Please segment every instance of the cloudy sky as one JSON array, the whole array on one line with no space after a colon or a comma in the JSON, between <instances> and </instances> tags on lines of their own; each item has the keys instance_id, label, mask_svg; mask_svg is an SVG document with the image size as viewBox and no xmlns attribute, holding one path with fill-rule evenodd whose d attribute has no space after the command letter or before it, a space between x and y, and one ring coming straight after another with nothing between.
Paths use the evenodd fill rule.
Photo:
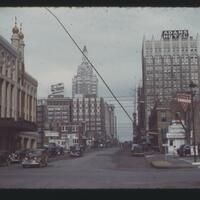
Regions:
<instances>
[{"instance_id":1,"label":"cloudy sky","mask_svg":"<svg viewBox=\"0 0 200 200\"><path fill-rule=\"evenodd\" d=\"M63 23L81 48L86 44L88 51L88 57L121 102L132 117L135 85L138 85L142 78L141 51L143 37L150 40L154 34L155 39L160 39L162 30L179 30L188 29L191 36L196 36L200 31L200 8L141 8L137 7L125 8L110 8L106 7L92 8L59 8L50 8ZM0 8L0 34L9 41L11 37L11 31L14 24L15 15L19 25L22 21L25 44L25 63L26 71L38 80L38 98L43 97L47 97L50 91L50 85L59 82L65 82L65 95L71 97L72 79L77 72L77 68L81 61L82 55L55 19L43 8ZM107 102L112 103L116 105L116 113L118 120L118 131L119 139L123 141L132 139L132 127L131 122L112 98L110 94L99 78L99 96L103 96Z\"/></svg>"}]
</instances>

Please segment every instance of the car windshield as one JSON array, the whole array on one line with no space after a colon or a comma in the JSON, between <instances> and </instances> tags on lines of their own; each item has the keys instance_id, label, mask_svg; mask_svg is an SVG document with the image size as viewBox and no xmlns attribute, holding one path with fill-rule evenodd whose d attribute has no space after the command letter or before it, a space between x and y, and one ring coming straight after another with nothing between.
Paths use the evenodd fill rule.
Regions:
<instances>
[{"instance_id":1,"label":"car windshield","mask_svg":"<svg viewBox=\"0 0 200 200\"><path fill-rule=\"evenodd\" d=\"M41 155L42 154L42 150L31 150L31 151L27 153L30 155Z\"/></svg>"}]
</instances>

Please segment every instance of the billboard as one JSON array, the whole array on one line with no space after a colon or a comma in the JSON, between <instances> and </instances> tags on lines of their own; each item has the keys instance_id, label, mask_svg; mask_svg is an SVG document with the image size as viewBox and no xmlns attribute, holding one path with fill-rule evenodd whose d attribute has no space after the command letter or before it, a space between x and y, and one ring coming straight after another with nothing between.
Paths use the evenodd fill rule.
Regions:
<instances>
[{"instance_id":1,"label":"billboard","mask_svg":"<svg viewBox=\"0 0 200 200\"><path fill-rule=\"evenodd\" d=\"M64 83L56 83L58 84L51 85L51 90L52 94L63 93L64 91Z\"/></svg>"},{"instance_id":2,"label":"billboard","mask_svg":"<svg viewBox=\"0 0 200 200\"><path fill-rule=\"evenodd\" d=\"M189 35L188 30L166 30L162 32L162 37L164 40L175 39L179 39L179 38L183 39L187 39Z\"/></svg>"},{"instance_id":3,"label":"billboard","mask_svg":"<svg viewBox=\"0 0 200 200\"><path fill-rule=\"evenodd\" d=\"M44 131L46 137L58 137L59 135L59 133L54 131Z\"/></svg>"}]
</instances>

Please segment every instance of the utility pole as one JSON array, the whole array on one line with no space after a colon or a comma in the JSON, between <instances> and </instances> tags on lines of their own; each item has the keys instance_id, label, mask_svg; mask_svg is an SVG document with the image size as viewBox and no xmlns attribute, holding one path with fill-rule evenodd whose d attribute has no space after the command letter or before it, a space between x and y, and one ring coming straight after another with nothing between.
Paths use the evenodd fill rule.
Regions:
<instances>
[{"instance_id":1,"label":"utility pole","mask_svg":"<svg viewBox=\"0 0 200 200\"><path fill-rule=\"evenodd\" d=\"M191 102L192 110L191 108L192 114L192 120L193 134L193 142L194 156L194 162L196 162L196 141L195 128L194 113L195 115L194 110L194 101L195 91L193 91L193 87L194 88L198 86L191 81L190 85L189 85L191 93Z\"/></svg>"},{"instance_id":2,"label":"utility pole","mask_svg":"<svg viewBox=\"0 0 200 200\"><path fill-rule=\"evenodd\" d=\"M134 106L133 119L133 142L136 142L134 140L134 136L136 136L136 108L137 110L136 105L136 100L137 90L135 85L134 94Z\"/></svg>"}]
</instances>

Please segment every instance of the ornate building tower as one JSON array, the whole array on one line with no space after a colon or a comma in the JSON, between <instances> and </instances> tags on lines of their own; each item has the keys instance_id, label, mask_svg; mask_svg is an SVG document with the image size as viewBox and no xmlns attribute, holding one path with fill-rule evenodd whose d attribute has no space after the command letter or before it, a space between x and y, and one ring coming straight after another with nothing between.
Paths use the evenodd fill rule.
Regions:
<instances>
[{"instance_id":1,"label":"ornate building tower","mask_svg":"<svg viewBox=\"0 0 200 200\"><path fill-rule=\"evenodd\" d=\"M0 149L11 151L15 151L17 149L31 148L35 148L37 140L36 125L36 112L37 92L37 88L38 84L37 80L27 73L25 69L24 62L24 42L23 40L24 36L22 32L22 26L19 31L17 25L17 21L15 17L15 24L12 30L11 44L4 38L0 34L0 134Z\"/></svg>"},{"instance_id":2,"label":"ornate building tower","mask_svg":"<svg viewBox=\"0 0 200 200\"><path fill-rule=\"evenodd\" d=\"M85 57L84 55L82 58L82 63L78 67L77 75L75 75L72 81L72 97L73 97L78 94L79 95L84 95L82 96L89 95L93 95L97 96L98 84L98 80L96 76L96 75L93 74L93 72L92 68ZM87 56L88 53L86 47L85 45L82 52Z\"/></svg>"}]
</instances>

